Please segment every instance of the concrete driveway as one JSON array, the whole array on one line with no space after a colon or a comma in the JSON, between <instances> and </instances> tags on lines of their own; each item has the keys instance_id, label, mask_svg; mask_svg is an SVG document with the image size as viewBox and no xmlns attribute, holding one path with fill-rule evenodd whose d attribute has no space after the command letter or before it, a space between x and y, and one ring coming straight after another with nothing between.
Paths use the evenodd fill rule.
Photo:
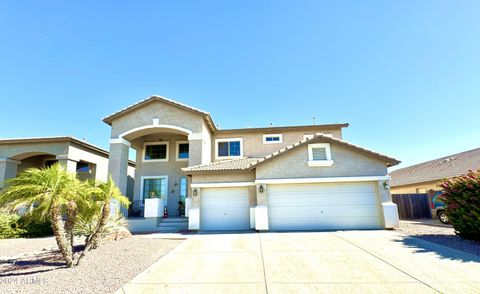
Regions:
<instances>
[{"instance_id":1,"label":"concrete driveway","mask_svg":"<svg viewBox=\"0 0 480 294\"><path fill-rule=\"evenodd\" d=\"M480 293L480 258L476 256L390 231L342 231L336 232L267 233L223 234L198 234L188 239L122 288L117 293L297 293L316 293L320 292L339 293L351 292L364 293L436 293L440 292L457 293Z\"/></svg>"}]
</instances>

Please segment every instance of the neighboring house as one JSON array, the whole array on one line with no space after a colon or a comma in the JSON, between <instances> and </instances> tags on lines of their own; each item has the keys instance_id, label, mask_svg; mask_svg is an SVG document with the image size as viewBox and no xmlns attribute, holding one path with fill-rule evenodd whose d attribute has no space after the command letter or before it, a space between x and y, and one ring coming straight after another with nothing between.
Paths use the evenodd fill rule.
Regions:
<instances>
[{"instance_id":1,"label":"neighboring house","mask_svg":"<svg viewBox=\"0 0 480 294\"><path fill-rule=\"evenodd\" d=\"M391 194L398 194L426 193L431 190L437 191L441 190L440 185L444 179L464 174L471 170L480 170L480 148L475 149L448 156L396 170L390 173L391 179Z\"/></svg>"},{"instance_id":2,"label":"neighboring house","mask_svg":"<svg viewBox=\"0 0 480 294\"><path fill-rule=\"evenodd\" d=\"M130 147L137 151L134 194L134 211L142 210L150 216L152 211L151 201L160 197L167 208L168 216L179 216L179 207L185 203L189 229L205 230L315 230L338 229L375 229L395 227L398 223L398 215L395 204L391 203L387 167L399 164L398 160L349 143L342 139L342 128L349 126L344 124L229 129L221 130L217 128L209 113L163 97L153 96L106 117L103 121L111 126L109 171L122 191L126 191L127 164ZM138 219L146 224L142 230L153 229L162 221L159 208L157 218Z\"/></svg>"},{"instance_id":3,"label":"neighboring house","mask_svg":"<svg viewBox=\"0 0 480 294\"><path fill-rule=\"evenodd\" d=\"M0 139L0 188L3 187L3 182L8 179L15 177L26 169L34 167L45 167L57 163L65 166L68 171L77 173L78 178L83 180L90 179L105 181L108 176L108 164L109 152L103 149L81 140L71 137L67 136L63 137L28 138L12 139ZM127 175L131 177L130 184L133 188L134 166L134 162L129 161ZM127 189L123 192L127 193Z\"/></svg>"}]
</instances>

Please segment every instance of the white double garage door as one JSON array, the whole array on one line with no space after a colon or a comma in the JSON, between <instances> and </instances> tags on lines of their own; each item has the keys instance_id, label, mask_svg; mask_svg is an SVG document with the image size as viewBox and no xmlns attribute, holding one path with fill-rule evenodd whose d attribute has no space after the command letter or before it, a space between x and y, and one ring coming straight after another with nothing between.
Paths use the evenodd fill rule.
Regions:
<instances>
[{"instance_id":1,"label":"white double garage door","mask_svg":"<svg viewBox=\"0 0 480 294\"><path fill-rule=\"evenodd\" d=\"M270 230L325 230L348 229L375 229L381 227L381 223L378 200L374 182L356 182L352 183L293 184L284 184L268 185L268 218ZM202 189L200 213L200 230L250 230L250 206L248 192L248 187L236 187L234 188L210 188Z\"/></svg>"}]
</instances>

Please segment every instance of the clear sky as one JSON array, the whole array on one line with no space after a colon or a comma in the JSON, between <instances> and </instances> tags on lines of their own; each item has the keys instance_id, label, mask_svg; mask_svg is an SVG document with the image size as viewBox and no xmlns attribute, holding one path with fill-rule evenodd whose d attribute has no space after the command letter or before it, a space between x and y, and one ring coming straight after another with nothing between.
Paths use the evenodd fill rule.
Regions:
<instances>
[{"instance_id":1,"label":"clear sky","mask_svg":"<svg viewBox=\"0 0 480 294\"><path fill-rule=\"evenodd\" d=\"M0 1L0 137L72 135L108 149L110 129L100 118L156 93L208 111L221 128L256 126L311 124L314 115L319 123L349 122L351 126L344 131L344 139L400 159L405 166L480 146L480 1L260 1Z\"/></svg>"}]
</instances>

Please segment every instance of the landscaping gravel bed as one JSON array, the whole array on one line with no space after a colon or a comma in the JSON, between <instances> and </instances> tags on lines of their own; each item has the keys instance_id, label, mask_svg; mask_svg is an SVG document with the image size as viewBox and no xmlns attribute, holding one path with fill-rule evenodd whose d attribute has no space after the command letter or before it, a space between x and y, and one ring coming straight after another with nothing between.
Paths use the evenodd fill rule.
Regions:
<instances>
[{"instance_id":1,"label":"landscaping gravel bed","mask_svg":"<svg viewBox=\"0 0 480 294\"><path fill-rule=\"evenodd\" d=\"M51 244L48 238L43 238L37 243L38 239L28 239L30 247L20 242L22 250L37 252L33 255L28 253L26 257L21 257L7 262L3 253L8 252L12 253L11 244L15 244L14 240L1 240L0 245L0 257L4 260L0 265L0 293L112 293L122 286L183 241L176 239L167 239L145 238L145 236L133 236L133 237L105 243L97 249L89 252L82 261L80 266L66 269L58 251L42 250L46 246ZM18 256L18 249L13 255Z\"/></svg>"},{"instance_id":2,"label":"landscaping gravel bed","mask_svg":"<svg viewBox=\"0 0 480 294\"><path fill-rule=\"evenodd\" d=\"M443 224L436 219L428 220L404 221L400 221L400 226L397 230L400 232L410 236L414 236L418 238L452 248L470 253L475 255L480 256L480 242L471 240L465 239L455 234L455 232L452 226Z\"/></svg>"}]
</instances>

